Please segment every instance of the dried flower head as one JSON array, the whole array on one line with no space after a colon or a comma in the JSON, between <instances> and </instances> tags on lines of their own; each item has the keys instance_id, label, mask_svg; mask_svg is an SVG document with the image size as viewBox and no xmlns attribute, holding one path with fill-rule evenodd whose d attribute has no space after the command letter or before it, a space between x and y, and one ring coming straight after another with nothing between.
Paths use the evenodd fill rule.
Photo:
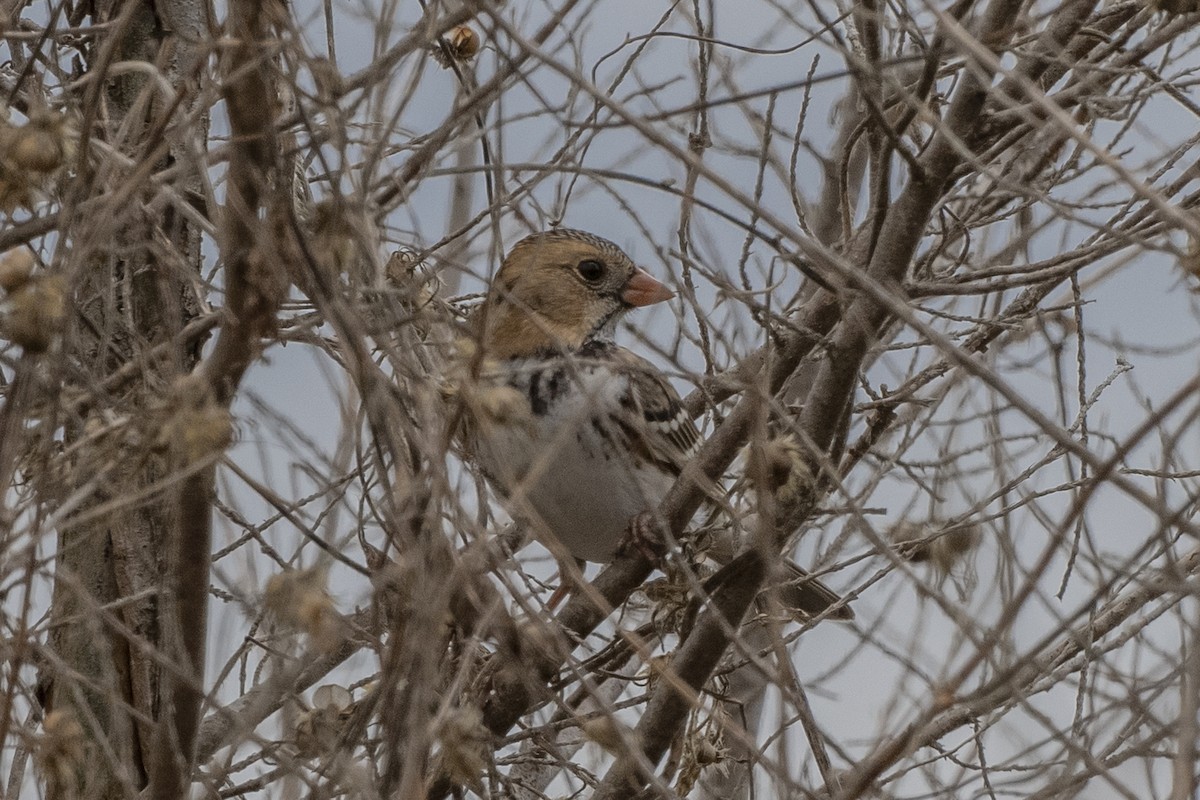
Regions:
<instances>
[{"instance_id":1,"label":"dried flower head","mask_svg":"<svg viewBox=\"0 0 1200 800\"><path fill-rule=\"evenodd\" d=\"M462 338L455 343L456 351L450 360L451 365L440 388L442 398L448 402L461 401L467 410L470 424L486 430L491 426L530 426L532 422L528 400L519 390L493 379L496 368L495 362L485 358L479 368L479 378L472 374L473 363L476 358L477 349L473 340Z\"/></svg>"},{"instance_id":2,"label":"dried flower head","mask_svg":"<svg viewBox=\"0 0 1200 800\"><path fill-rule=\"evenodd\" d=\"M706 573L711 573L704 564L699 564L694 568L690 565L672 565L666 567L666 577L648 582L641 587L641 591L653 606L651 621L660 634L679 633L683 625L690 620L696 611L691 587L698 578L708 577Z\"/></svg>"},{"instance_id":3,"label":"dried flower head","mask_svg":"<svg viewBox=\"0 0 1200 800\"><path fill-rule=\"evenodd\" d=\"M72 712L66 709L55 709L46 716L42 724L43 734L35 751L36 762L50 790L50 796L65 797L79 796L77 791L81 772L84 768L86 760L85 738L83 728Z\"/></svg>"},{"instance_id":4,"label":"dried flower head","mask_svg":"<svg viewBox=\"0 0 1200 800\"><path fill-rule=\"evenodd\" d=\"M401 630L408 617L412 602L413 569L409 559L394 560L382 551L367 542L362 541L371 583L375 591L375 605L382 613L387 626L395 631Z\"/></svg>"},{"instance_id":5,"label":"dried flower head","mask_svg":"<svg viewBox=\"0 0 1200 800\"><path fill-rule=\"evenodd\" d=\"M508 386L480 387L471 393L472 407L477 419L482 420L489 424L501 424L506 425L519 424L525 421L528 415L528 404L518 390Z\"/></svg>"},{"instance_id":6,"label":"dried flower head","mask_svg":"<svg viewBox=\"0 0 1200 800\"><path fill-rule=\"evenodd\" d=\"M974 525L964 525L944 530L930 522L925 524L902 521L893 526L890 535L902 557L914 563L930 563L940 574L946 574L967 555L976 549L980 541L979 529Z\"/></svg>"},{"instance_id":7,"label":"dried flower head","mask_svg":"<svg viewBox=\"0 0 1200 800\"><path fill-rule=\"evenodd\" d=\"M164 416L154 441L157 448L170 452L182 465L192 464L224 452L233 441L233 426L232 417L227 408L215 401L206 382L197 376L187 375L176 381L166 395L164 406Z\"/></svg>"},{"instance_id":8,"label":"dried flower head","mask_svg":"<svg viewBox=\"0 0 1200 800\"><path fill-rule=\"evenodd\" d=\"M0 163L0 211L11 212L20 207L31 208L36 201L37 189L28 178L9 174Z\"/></svg>"},{"instance_id":9,"label":"dried flower head","mask_svg":"<svg viewBox=\"0 0 1200 800\"><path fill-rule=\"evenodd\" d=\"M31 249L22 246L11 249L0 256L0 287L8 292L13 292L26 284L29 280L37 260Z\"/></svg>"},{"instance_id":10,"label":"dried flower head","mask_svg":"<svg viewBox=\"0 0 1200 800\"><path fill-rule=\"evenodd\" d=\"M8 293L6 300L0 306L0 335L21 346L27 353L40 353L46 351L61 333L67 320L67 302L66 281L60 276L41 275L30 279L22 285Z\"/></svg>"},{"instance_id":11,"label":"dried flower head","mask_svg":"<svg viewBox=\"0 0 1200 800\"><path fill-rule=\"evenodd\" d=\"M73 159L77 150L78 132L72 118L64 114L48 111L33 112L25 125L15 126L6 121L0 124L0 208L10 211L19 206L30 207L35 201L39 193L45 189L49 180Z\"/></svg>"},{"instance_id":12,"label":"dried flower head","mask_svg":"<svg viewBox=\"0 0 1200 800\"><path fill-rule=\"evenodd\" d=\"M396 292L396 298L400 304L412 317L413 322L421 332L428 332L430 323L441 320L447 320L454 312L447 304L439 302L438 294L441 288L441 282L438 275L422 258L418 251L409 247L401 247L391 254L385 266L384 277L387 285Z\"/></svg>"},{"instance_id":13,"label":"dried flower head","mask_svg":"<svg viewBox=\"0 0 1200 800\"><path fill-rule=\"evenodd\" d=\"M352 693L344 687L337 684L324 684L313 691L312 703L315 708L322 708L335 710L339 713L348 709L353 701Z\"/></svg>"},{"instance_id":14,"label":"dried flower head","mask_svg":"<svg viewBox=\"0 0 1200 800\"><path fill-rule=\"evenodd\" d=\"M352 694L344 687L333 684L325 684L313 692L311 709L298 715L295 722L294 742L301 757L317 757L333 753L338 746L343 728L352 708Z\"/></svg>"},{"instance_id":15,"label":"dried flower head","mask_svg":"<svg viewBox=\"0 0 1200 800\"><path fill-rule=\"evenodd\" d=\"M762 447L762 470L765 487L774 493L776 501L786 508L799 504L812 493L813 480L810 472L802 456L802 449L793 435L787 434L769 439Z\"/></svg>"},{"instance_id":16,"label":"dried flower head","mask_svg":"<svg viewBox=\"0 0 1200 800\"><path fill-rule=\"evenodd\" d=\"M449 710L437 723L436 737L440 744L443 767L453 780L467 786L477 793L483 793L483 775L488 765L491 752L492 734L483 724L482 712L476 706L460 706Z\"/></svg>"},{"instance_id":17,"label":"dried flower head","mask_svg":"<svg viewBox=\"0 0 1200 800\"><path fill-rule=\"evenodd\" d=\"M280 622L308 635L313 646L326 652L335 648L344 640L344 621L336 609L327 588L327 572L322 566L303 569L293 570L276 575L269 579L265 592L265 605Z\"/></svg>"},{"instance_id":18,"label":"dried flower head","mask_svg":"<svg viewBox=\"0 0 1200 800\"><path fill-rule=\"evenodd\" d=\"M728 756L728 752L723 746L720 732L709 723L693 731L683 737L682 755L676 787L676 791L679 796L685 796L689 794L705 768L722 763Z\"/></svg>"},{"instance_id":19,"label":"dried flower head","mask_svg":"<svg viewBox=\"0 0 1200 800\"><path fill-rule=\"evenodd\" d=\"M27 169L37 172L48 173L58 169L74 158L77 151L78 131L73 119L69 115L50 111L41 111L33 113L26 125L10 129L5 146L4 158L12 166L19 169Z\"/></svg>"},{"instance_id":20,"label":"dried flower head","mask_svg":"<svg viewBox=\"0 0 1200 800\"><path fill-rule=\"evenodd\" d=\"M404 287L411 283L418 270L425 267L425 263L416 249L405 246L397 249L390 256L385 268L386 276L391 283L399 287Z\"/></svg>"},{"instance_id":21,"label":"dried flower head","mask_svg":"<svg viewBox=\"0 0 1200 800\"><path fill-rule=\"evenodd\" d=\"M439 42L435 42L432 48L432 53L439 64L445 68L450 68L451 62L466 63L472 60L479 52L481 45L481 37L473 28L467 25L460 25L453 28L444 35Z\"/></svg>"},{"instance_id":22,"label":"dried flower head","mask_svg":"<svg viewBox=\"0 0 1200 800\"><path fill-rule=\"evenodd\" d=\"M799 462L800 453L799 448L794 438L790 436L775 437L768 441L763 448L763 458L765 478L770 489L777 491L785 486L791 478Z\"/></svg>"},{"instance_id":23,"label":"dried flower head","mask_svg":"<svg viewBox=\"0 0 1200 800\"><path fill-rule=\"evenodd\" d=\"M353 213L341 199L321 200L314 207L311 220L313 255L320 266L328 274L345 274L356 264L358 254L356 225Z\"/></svg>"},{"instance_id":24,"label":"dried flower head","mask_svg":"<svg viewBox=\"0 0 1200 800\"><path fill-rule=\"evenodd\" d=\"M63 142L45 127L30 124L15 129L6 144L5 158L14 169L27 170L42 173L50 172L62 165L65 154Z\"/></svg>"},{"instance_id":25,"label":"dried flower head","mask_svg":"<svg viewBox=\"0 0 1200 800\"><path fill-rule=\"evenodd\" d=\"M552 632L543 620L522 620L517 627L516 642L523 656L534 663L555 663L567 658L568 652L563 637Z\"/></svg>"}]
</instances>

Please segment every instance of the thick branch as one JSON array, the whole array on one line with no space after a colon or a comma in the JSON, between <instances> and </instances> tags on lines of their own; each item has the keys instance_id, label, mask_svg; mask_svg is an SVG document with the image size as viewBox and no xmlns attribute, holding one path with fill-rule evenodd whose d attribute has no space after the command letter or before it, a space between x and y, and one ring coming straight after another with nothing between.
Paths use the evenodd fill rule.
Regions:
<instances>
[{"instance_id":1,"label":"thick branch","mask_svg":"<svg viewBox=\"0 0 1200 800\"><path fill-rule=\"evenodd\" d=\"M230 4L228 28L235 41L224 66L224 93L233 134L228 175L228 204L222 219L221 242L225 266L226 318L211 356L196 370L214 403L228 408L249 365L259 354L261 338L274 330L276 308L286 292L286 281L267 254L269 234L257 222L278 172L278 149L273 126L278 116L271 72L268 19L274 4L237 0ZM165 703L152 769L150 796L167 800L186 793L202 700L211 548L211 505L215 468L207 465L183 481L179 497L180 516L172 567L174 590L166 625L173 626L189 681L164 681Z\"/></svg>"}]
</instances>

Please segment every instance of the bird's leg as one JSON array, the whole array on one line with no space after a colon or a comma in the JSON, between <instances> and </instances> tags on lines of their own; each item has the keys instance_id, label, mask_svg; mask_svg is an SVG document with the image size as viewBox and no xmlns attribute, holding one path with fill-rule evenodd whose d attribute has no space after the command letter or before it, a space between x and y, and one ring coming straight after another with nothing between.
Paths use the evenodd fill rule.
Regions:
<instances>
[{"instance_id":1,"label":"bird's leg","mask_svg":"<svg viewBox=\"0 0 1200 800\"><path fill-rule=\"evenodd\" d=\"M628 528L617 547L617 554L621 555L635 550L657 567L661 566L668 549L666 538L656 513L648 510L642 512L631 518Z\"/></svg>"},{"instance_id":2,"label":"bird's leg","mask_svg":"<svg viewBox=\"0 0 1200 800\"><path fill-rule=\"evenodd\" d=\"M575 583L574 576L583 572L586 562L575 558L573 568L568 561L559 560L559 584L547 601L546 608L552 611L568 596Z\"/></svg>"},{"instance_id":3,"label":"bird's leg","mask_svg":"<svg viewBox=\"0 0 1200 800\"><path fill-rule=\"evenodd\" d=\"M668 549L665 536L659 523L656 513L652 511L644 511L632 517L615 553L620 555L635 551L641 554L656 567L660 567ZM567 562L559 560L559 584L546 603L548 610L554 610L570 592L575 582L574 577L582 572L585 562L576 558L574 568Z\"/></svg>"}]
</instances>

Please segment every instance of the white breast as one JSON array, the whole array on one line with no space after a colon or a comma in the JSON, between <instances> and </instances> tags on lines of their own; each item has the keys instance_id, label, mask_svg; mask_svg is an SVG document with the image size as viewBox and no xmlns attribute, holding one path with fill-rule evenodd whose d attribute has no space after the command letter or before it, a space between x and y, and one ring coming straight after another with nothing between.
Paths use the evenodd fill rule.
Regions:
<instances>
[{"instance_id":1,"label":"white breast","mask_svg":"<svg viewBox=\"0 0 1200 800\"><path fill-rule=\"evenodd\" d=\"M624 437L612 417L629 412L621 403L628 390L628 377L596 365L565 365L534 370L514 370L506 381L531 401L528 426L491 426L477 435L476 457L508 502L511 512L531 523L544 540L560 542L573 557L595 562L610 561L633 516L655 507L671 486L673 478L651 464L638 467L622 442Z\"/></svg>"}]
</instances>

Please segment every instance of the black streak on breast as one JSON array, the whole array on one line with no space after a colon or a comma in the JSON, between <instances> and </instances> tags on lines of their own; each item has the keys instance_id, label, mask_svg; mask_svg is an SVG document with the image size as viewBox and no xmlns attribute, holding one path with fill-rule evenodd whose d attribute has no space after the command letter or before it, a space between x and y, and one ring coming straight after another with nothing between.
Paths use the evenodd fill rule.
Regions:
<instances>
[{"instance_id":1,"label":"black streak on breast","mask_svg":"<svg viewBox=\"0 0 1200 800\"><path fill-rule=\"evenodd\" d=\"M532 374L530 378L528 393L532 412L535 416L541 416L545 414L548 408L547 399L542 395L541 388L541 382L542 370L535 370Z\"/></svg>"}]
</instances>

